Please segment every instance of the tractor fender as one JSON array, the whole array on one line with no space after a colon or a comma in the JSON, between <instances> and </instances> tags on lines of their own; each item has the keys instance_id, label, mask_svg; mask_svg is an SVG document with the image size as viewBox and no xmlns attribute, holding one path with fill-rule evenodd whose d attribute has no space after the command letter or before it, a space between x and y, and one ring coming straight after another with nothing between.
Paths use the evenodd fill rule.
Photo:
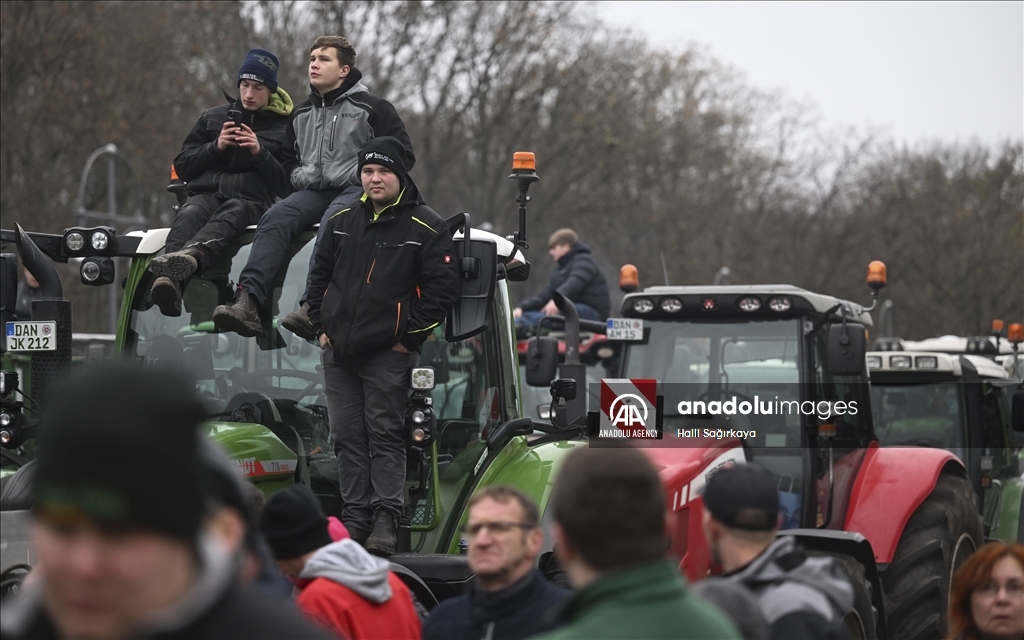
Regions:
<instances>
[{"instance_id":1,"label":"tractor fender","mask_svg":"<svg viewBox=\"0 0 1024 640\"><path fill-rule=\"evenodd\" d=\"M844 530L863 534L870 541L877 563L883 565L891 562L905 526L913 513L935 489L938 478L945 471L965 476L966 472L961 462L950 451L928 448L882 448L873 442L868 449L859 474L852 488Z\"/></svg>"}]
</instances>

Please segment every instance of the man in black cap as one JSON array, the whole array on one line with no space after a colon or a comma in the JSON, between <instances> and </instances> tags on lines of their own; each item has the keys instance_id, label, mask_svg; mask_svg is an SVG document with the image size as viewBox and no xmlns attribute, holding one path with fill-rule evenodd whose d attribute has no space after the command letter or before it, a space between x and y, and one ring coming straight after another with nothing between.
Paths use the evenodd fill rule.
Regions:
<instances>
[{"instance_id":1,"label":"man in black cap","mask_svg":"<svg viewBox=\"0 0 1024 640\"><path fill-rule=\"evenodd\" d=\"M208 483L200 460L198 424L204 414L191 384L181 377L118 364L102 364L78 372L51 395L61 401L50 407L41 428L32 537L37 556L31 579L12 602L5 601L0 621L0 635L5 638L203 638L256 637L267 638L328 637L283 604L239 584L234 556L213 528L204 495Z\"/></svg>"},{"instance_id":2,"label":"man in black cap","mask_svg":"<svg viewBox=\"0 0 1024 640\"><path fill-rule=\"evenodd\" d=\"M291 194L292 186L284 168L287 123L293 107L292 99L286 91L278 86L277 76L279 65L277 57L266 49L252 49L246 56L238 72L239 98L204 112L190 132L173 164L176 175L187 183L188 198L175 217L165 243L165 254L154 258L150 266L155 279L152 285L152 300L166 316L180 316L182 291L192 275L203 272L247 226L255 224L275 199Z\"/></svg>"},{"instance_id":3,"label":"man in black cap","mask_svg":"<svg viewBox=\"0 0 1024 640\"><path fill-rule=\"evenodd\" d=\"M711 478L703 492L704 510L702 521L712 560L723 567L722 579L737 581L754 592L769 627L769 638L790 640L847 638L848 634L842 623L843 616L854 605L853 590L846 576L831 558L809 556L796 546L795 539L790 536L775 537L781 523L776 478L763 468L752 465L736 465L719 471Z\"/></svg>"},{"instance_id":4,"label":"man in black cap","mask_svg":"<svg viewBox=\"0 0 1024 640\"><path fill-rule=\"evenodd\" d=\"M329 419L338 459L343 508L342 519L355 540L365 542L367 550L384 555L394 554L397 527L403 504L406 457L403 423L414 357L433 330L439 326L458 298L459 283L451 235L441 217L424 203L416 187L406 172L404 145L392 136L373 139L359 152L358 165L364 193L358 203L335 213L328 221L310 278L309 303L310 317L323 350L322 358Z\"/></svg>"},{"instance_id":5,"label":"man in black cap","mask_svg":"<svg viewBox=\"0 0 1024 640\"><path fill-rule=\"evenodd\" d=\"M260 529L272 548L279 567L299 588L296 604L306 616L324 626L342 638L419 638L421 623L408 588L390 568L389 561L371 555L360 545L346 537L334 542L328 532L328 521L315 494L306 485L294 485L275 493L268 499L260 517Z\"/></svg>"},{"instance_id":6,"label":"man in black cap","mask_svg":"<svg viewBox=\"0 0 1024 640\"><path fill-rule=\"evenodd\" d=\"M360 80L363 74L355 67L356 51L345 37L332 35L317 38L311 45L308 72L311 90L309 97L296 108L287 130L285 169L297 191L269 209L260 220L248 260L239 277L237 297L233 305L221 305L214 310L213 318L218 327L245 336L255 336L263 332L259 312L265 304L271 282L284 261L291 241L301 231L320 221L320 228L309 265L311 271L329 216L355 203L363 192L357 169L357 152L374 137L389 136L397 138L403 147L406 169L411 169L414 162L412 142L393 104L370 94ZM299 302L304 306L282 318L280 325L311 342L317 338L305 304L308 293L304 292ZM307 291L311 281L307 275Z\"/></svg>"}]
</instances>

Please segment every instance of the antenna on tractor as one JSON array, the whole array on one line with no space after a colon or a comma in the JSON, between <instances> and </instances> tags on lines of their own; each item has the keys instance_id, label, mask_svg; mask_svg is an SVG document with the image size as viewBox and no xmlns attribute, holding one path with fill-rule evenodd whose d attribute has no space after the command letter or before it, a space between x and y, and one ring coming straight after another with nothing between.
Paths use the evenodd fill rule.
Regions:
<instances>
[{"instance_id":1,"label":"antenna on tractor","mask_svg":"<svg viewBox=\"0 0 1024 640\"><path fill-rule=\"evenodd\" d=\"M507 239L511 241L517 246L523 249L529 249L526 233L526 205L531 199L527 192L531 184L540 180L535 171L536 167L535 153L531 152L514 152L512 172L507 179L516 181L519 194L517 198L519 205L519 230Z\"/></svg>"},{"instance_id":2,"label":"antenna on tractor","mask_svg":"<svg viewBox=\"0 0 1024 640\"><path fill-rule=\"evenodd\" d=\"M666 287L670 285L665 258L664 257L664 253L662 250L660 253L663 270L663 273Z\"/></svg>"}]
</instances>

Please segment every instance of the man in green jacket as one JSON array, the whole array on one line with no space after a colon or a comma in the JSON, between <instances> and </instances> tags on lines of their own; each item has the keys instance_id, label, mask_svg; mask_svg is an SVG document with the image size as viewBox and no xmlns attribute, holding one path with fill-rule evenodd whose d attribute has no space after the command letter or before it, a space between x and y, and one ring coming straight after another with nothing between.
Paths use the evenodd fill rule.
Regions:
<instances>
[{"instance_id":1,"label":"man in green jacket","mask_svg":"<svg viewBox=\"0 0 1024 640\"><path fill-rule=\"evenodd\" d=\"M620 639L625 638L740 639L738 631L718 610L689 594L675 564L664 557L670 545L663 490L656 471L643 453L634 449L602 449L580 448L568 456L553 490L555 520L556 554L577 592L554 609L553 615L560 628L542 637L548 639Z\"/></svg>"}]
</instances>

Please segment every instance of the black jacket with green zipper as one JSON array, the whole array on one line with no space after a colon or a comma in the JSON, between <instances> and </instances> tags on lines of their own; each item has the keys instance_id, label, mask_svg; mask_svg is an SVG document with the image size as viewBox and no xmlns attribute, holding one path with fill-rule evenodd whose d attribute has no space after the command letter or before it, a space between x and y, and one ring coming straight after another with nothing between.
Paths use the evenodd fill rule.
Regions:
<instances>
[{"instance_id":1,"label":"black jacket with green zipper","mask_svg":"<svg viewBox=\"0 0 1024 640\"><path fill-rule=\"evenodd\" d=\"M312 323L328 335L337 358L379 351L399 343L411 350L418 350L433 330L441 323L458 298L459 282L452 238L442 218L424 203L410 178L396 201L376 215L366 195L353 207L339 211L332 216L324 233L312 272L308 303Z\"/></svg>"}]
</instances>

